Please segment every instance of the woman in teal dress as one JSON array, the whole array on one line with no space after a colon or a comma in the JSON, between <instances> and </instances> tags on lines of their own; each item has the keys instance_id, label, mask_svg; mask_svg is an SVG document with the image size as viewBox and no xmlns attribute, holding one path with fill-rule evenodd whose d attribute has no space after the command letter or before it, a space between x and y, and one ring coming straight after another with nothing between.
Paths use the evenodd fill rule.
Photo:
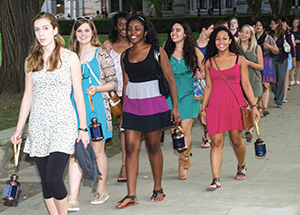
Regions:
<instances>
[{"instance_id":1,"label":"woman in teal dress","mask_svg":"<svg viewBox=\"0 0 300 215\"><path fill-rule=\"evenodd\" d=\"M88 126L90 123L91 118L96 117L98 123L101 123L104 138L100 141L90 141L97 157L97 162L98 168L102 175L98 180L98 187L96 193L92 196L91 204L100 204L105 202L109 197L106 187L106 182L108 167L108 161L105 152L105 143L107 139L112 137L112 121L107 92L111 91L117 88L117 80L113 60L106 50L104 46L99 42L97 32L94 24L91 18L87 17L80 17L75 20L70 39L70 49L75 52L80 57L81 63L82 86L86 107ZM82 176L80 168L73 155L72 154L69 164L69 183L70 187L69 206L69 211L77 211L80 209L78 199L81 177ZM89 97L91 96L93 103L91 104Z\"/></svg>"},{"instance_id":2,"label":"woman in teal dress","mask_svg":"<svg viewBox=\"0 0 300 215\"><path fill-rule=\"evenodd\" d=\"M203 68L201 62L203 58L203 55L197 47L191 30L188 24L177 20L173 25L164 48L170 60L178 90L178 102L181 119L181 126L184 132L185 144L188 146L186 151L179 153L178 179L183 180L187 178L187 170L190 166L191 133L191 130L194 119L198 117L200 106L200 101L195 101L193 93L193 76L197 67ZM170 97L166 99L171 110L172 108L172 102Z\"/></svg>"}]
</instances>

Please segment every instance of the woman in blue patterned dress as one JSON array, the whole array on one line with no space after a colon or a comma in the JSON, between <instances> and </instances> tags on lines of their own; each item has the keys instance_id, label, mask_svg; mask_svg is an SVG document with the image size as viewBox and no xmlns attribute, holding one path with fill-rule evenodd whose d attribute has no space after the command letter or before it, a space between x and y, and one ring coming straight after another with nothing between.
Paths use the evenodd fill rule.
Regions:
<instances>
[{"instance_id":1,"label":"woman in blue patterned dress","mask_svg":"<svg viewBox=\"0 0 300 215\"><path fill-rule=\"evenodd\" d=\"M54 16L49 13L42 12L33 18L33 23L36 37L33 48L26 60L25 65L25 89L16 130L11 138L12 144L22 144L21 135L30 111L30 116L28 130L28 136L25 143L24 152L29 153L35 160L41 177L43 194L44 199L48 210L50 214L57 214L64 215L68 214L67 205L67 191L62 178L65 167L69 159L69 155L73 153L75 140L80 140L86 145L89 141L88 135L85 131L87 127L85 111L85 104L82 91L79 59L76 54L63 48L64 41L58 33L58 23ZM78 111L80 128L78 134L76 114L70 98L72 86L76 105Z\"/></svg>"}]
</instances>

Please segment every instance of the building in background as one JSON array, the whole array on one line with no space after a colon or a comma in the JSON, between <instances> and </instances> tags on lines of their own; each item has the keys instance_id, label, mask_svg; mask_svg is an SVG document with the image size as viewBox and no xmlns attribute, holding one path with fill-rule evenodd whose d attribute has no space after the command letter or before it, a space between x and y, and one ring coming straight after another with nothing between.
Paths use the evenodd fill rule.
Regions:
<instances>
[{"instance_id":1,"label":"building in background","mask_svg":"<svg viewBox=\"0 0 300 215\"><path fill-rule=\"evenodd\" d=\"M110 17L119 11L128 11L132 12L132 8L129 0L45 0L42 11L46 11L55 14L63 13L65 18L69 12L72 18L85 15L91 16L95 16L97 9L101 13L106 11ZM248 6L246 0L167 0L162 4L163 14L164 16L181 15L196 15L199 8L202 15L207 15L208 8L213 8L213 14L219 14L219 1L221 4L221 14L231 14L234 7L236 7L238 14L246 14ZM138 14L140 10L147 16L151 10L153 15L155 13L154 9L149 9L146 2L142 0L135 0L137 7ZM263 13L269 13L270 9L269 0L262 0L261 11ZM300 4L300 0L292 0L291 3L294 6Z\"/></svg>"}]
</instances>

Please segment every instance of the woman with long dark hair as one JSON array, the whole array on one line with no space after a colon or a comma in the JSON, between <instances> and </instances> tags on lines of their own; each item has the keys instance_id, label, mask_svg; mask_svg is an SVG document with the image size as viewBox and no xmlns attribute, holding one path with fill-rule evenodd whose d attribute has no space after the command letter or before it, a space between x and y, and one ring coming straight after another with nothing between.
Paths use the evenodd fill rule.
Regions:
<instances>
[{"instance_id":1,"label":"woman with long dark hair","mask_svg":"<svg viewBox=\"0 0 300 215\"><path fill-rule=\"evenodd\" d=\"M282 108L284 99L285 87L285 81L287 69L287 63L288 53L285 52L284 49L283 45L285 40L287 41L290 46L291 50L292 60L292 66L295 67L296 65L295 53L295 49L289 33L283 29L283 27L281 19L277 18L273 19L272 19L270 24L271 30L270 34L273 38L274 39L279 50L279 54L273 57L273 64L274 72L276 80L276 83L271 83L271 89L275 96L274 98L274 102L277 106L278 108Z\"/></svg>"},{"instance_id":2,"label":"woman with long dark hair","mask_svg":"<svg viewBox=\"0 0 300 215\"><path fill-rule=\"evenodd\" d=\"M181 181L187 178L187 171L190 166L191 134L191 130L194 119L199 115L200 105L200 101L195 101L193 93L193 75L195 75L197 67L203 70L202 62L203 58L203 55L197 46L190 27L186 22L176 21L172 26L171 30L164 48L169 58L173 71L177 87L179 109L181 118L181 126L184 132L184 137L187 148L185 151L179 153L178 177ZM171 98L167 98L167 102L171 110L172 108L172 102Z\"/></svg>"},{"instance_id":3,"label":"woman with long dark hair","mask_svg":"<svg viewBox=\"0 0 300 215\"><path fill-rule=\"evenodd\" d=\"M130 17L129 13L123 12L119 12L113 16L110 23L108 40L105 41L103 45L105 46L108 53L110 54L114 61L116 75L118 82L117 95L122 99L123 80L123 76L120 59L123 52L130 47L131 47L131 43L127 40L126 33L126 28L127 22ZM121 140L122 165L118 177L118 182L126 182L127 180L125 166L125 158L126 154L125 147L125 136L124 131L121 127L120 142ZM120 124L121 117L117 117Z\"/></svg>"},{"instance_id":4,"label":"woman with long dark hair","mask_svg":"<svg viewBox=\"0 0 300 215\"><path fill-rule=\"evenodd\" d=\"M260 119L259 114L248 76L247 64L245 58L241 56L238 46L233 36L227 28L223 27L217 27L214 31L209 42L205 59L206 85L204 93L203 108L201 111L202 122L207 125L212 141L210 158L213 177L212 183L206 188L210 190L214 190L221 187L220 177L219 175L223 157L222 152L222 148L224 141L224 132L229 130L229 135L238 161L236 177L237 180L242 180L246 178L246 167L245 163L246 147L242 140L242 129L243 131L241 111L239 104L246 107L246 101L244 100L242 87L253 109L253 115L255 119ZM233 93L223 76L224 75L231 86ZM237 97L234 96L233 91Z\"/></svg>"},{"instance_id":5,"label":"woman with long dark hair","mask_svg":"<svg viewBox=\"0 0 300 215\"><path fill-rule=\"evenodd\" d=\"M159 47L160 55L160 65L165 76L169 84L170 92L174 108L170 111L164 96L160 94L157 76L158 71L157 64L155 57L155 47L160 43L154 26L146 17L140 15L131 17L128 21L126 29L128 40L132 43L132 47L123 52L121 56L121 61L123 72L123 96L124 94L123 104L124 108L122 125L125 130L126 166L128 194L122 200L118 202L117 208L123 208L132 205L137 201L136 192L136 183L138 170L139 156L142 134L144 133L146 147L148 151L149 158L152 170L154 181L153 195L151 197L152 202L162 201L165 196L161 185L163 165L163 155L160 146L160 141L163 128L170 126L174 123L179 124L180 120L180 114L178 108L177 90L171 66L165 51Z\"/></svg>"}]
</instances>

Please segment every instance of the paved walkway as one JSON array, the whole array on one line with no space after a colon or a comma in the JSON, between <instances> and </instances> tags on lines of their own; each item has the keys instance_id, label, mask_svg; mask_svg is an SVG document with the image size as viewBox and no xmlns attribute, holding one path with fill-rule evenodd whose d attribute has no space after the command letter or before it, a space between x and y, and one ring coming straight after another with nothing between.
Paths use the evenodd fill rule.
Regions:
<instances>
[{"instance_id":1,"label":"paved walkway","mask_svg":"<svg viewBox=\"0 0 300 215\"><path fill-rule=\"evenodd\" d=\"M162 146L164 157L163 188L167 196L163 202L153 203L149 201L152 194L153 181L147 154L144 143L140 151L140 161L137 188L138 204L124 209L115 209L116 203L126 195L126 183L117 183L117 177L121 163L121 154L117 155L109 159L109 170L107 187L110 197L103 205L91 205L92 191L89 182L83 182L80 194L80 211L72 213L77 215L96 214L141 214L145 215L162 214L192 214L215 215L234 215L238 214L249 215L280 215L284 214L293 215L300 214L300 188L299 184L300 172L300 92L300 86L291 86L292 90L287 93L289 102L280 109L275 108L270 101L269 107L270 115L261 119L261 134L267 145L267 155L264 159L255 157L253 144L256 138L250 143L246 143L247 150L246 163L248 168L246 180L242 181L235 180L237 161L227 134L225 138L223 160L220 176L222 187L215 191L207 191L206 186L211 183L212 178L210 169L209 150L200 147L203 132L199 122L195 121L192 131L192 139L193 143L191 160L192 164L188 172L188 180L181 181L177 179L178 154L172 149L170 131L165 132L166 139ZM47 213L41 194L39 194L6 211L0 215L19 215L39 215ZM19 172L20 182L39 181L38 173L34 165ZM68 183L67 174L65 183Z\"/></svg>"}]
</instances>

